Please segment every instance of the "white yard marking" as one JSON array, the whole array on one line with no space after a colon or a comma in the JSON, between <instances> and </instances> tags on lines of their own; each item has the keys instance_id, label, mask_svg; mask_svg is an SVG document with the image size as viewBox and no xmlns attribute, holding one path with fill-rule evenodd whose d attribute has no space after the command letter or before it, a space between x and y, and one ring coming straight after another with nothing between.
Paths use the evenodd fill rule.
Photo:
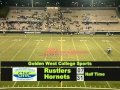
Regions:
<instances>
[{"instance_id":1,"label":"white yard marking","mask_svg":"<svg viewBox=\"0 0 120 90\"><path fill-rule=\"evenodd\" d=\"M62 41L67 41L65 40L57 40L61 42Z\"/></svg>"},{"instance_id":2,"label":"white yard marking","mask_svg":"<svg viewBox=\"0 0 120 90\"><path fill-rule=\"evenodd\" d=\"M95 59L93 55L88 46L85 41L84 43L85 45L90 53L90 54L94 61L95 61ZM84 85L86 88L86 83L84 81Z\"/></svg>"},{"instance_id":3,"label":"white yard marking","mask_svg":"<svg viewBox=\"0 0 120 90\"><path fill-rule=\"evenodd\" d=\"M107 43L112 41L108 40L102 40L102 42L107 42Z\"/></svg>"},{"instance_id":4,"label":"white yard marking","mask_svg":"<svg viewBox=\"0 0 120 90\"><path fill-rule=\"evenodd\" d=\"M21 52L21 51L28 43L31 39L32 37L26 42L27 43L23 45L25 46L21 48L15 55L11 60L11 61L14 60L14 59L19 52ZM13 85L13 87L16 85L17 81L15 81Z\"/></svg>"},{"instance_id":5,"label":"white yard marking","mask_svg":"<svg viewBox=\"0 0 120 90\"><path fill-rule=\"evenodd\" d=\"M8 41L8 39L6 40L2 40L4 41L0 42L0 45L4 44L7 40Z\"/></svg>"},{"instance_id":6,"label":"white yard marking","mask_svg":"<svg viewBox=\"0 0 120 90\"><path fill-rule=\"evenodd\" d=\"M75 50L76 51L75 43L74 42L73 37L72 39L72 43ZM78 61L79 59L77 53L76 52L76 57Z\"/></svg>"},{"instance_id":7,"label":"white yard marking","mask_svg":"<svg viewBox=\"0 0 120 90\"><path fill-rule=\"evenodd\" d=\"M32 37L25 43L27 44L23 44L25 45L17 52L15 56L20 52L21 52L21 51L28 43L31 39ZM16 85L17 81L15 81L13 85L13 87ZM12 61L15 57L11 59Z\"/></svg>"},{"instance_id":8,"label":"white yard marking","mask_svg":"<svg viewBox=\"0 0 120 90\"><path fill-rule=\"evenodd\" d=\"M10 47L8 47L2 52L0 54L1 55L7 51L9 50L7 49L9 49L14 45L16 45L14 44L18 42L15 42L10 45L8 46Z\"/></svg>"},{"instance_id":9,"label":"white yard marking","mask_svg":"<svg viewBox=\"0 0 120 90\"><path fill-rule=\"evenodd\" d=\"M63 59L62 52L63 50L62 51L63 45L62 44L63 40L61 36L61 62ZM63 85L62 80L61 82L61 88Z\"/></svg>"},{"instance_id":10,"label":"white yard marking","mask_svg":"<svg viewBox=\"0 0 120 90\"><path fill-rule=\"evenodd\" d=\"M57 89L63 89L61 88L66 89L72 89L70 88L75 89L80 89L91 90L91 89L95 90L99 89L100 90L120 90L120 89L112 88L103 88L89 87L69 87L65 86L67 87L6 87L0 88L1 89L47 89L45 88L50 89L54 89L52 88Z\"/></svg>"},{"instance_id":11,"label":"white yard marking","mask_svg":"<svg viewBox=\"0 0 120 90\"><path fill-rule=\"evenodd\" d=\"M43 42L45 40L35 40L38 42Z\"/></svg>"},{"instance_id":12,"label":"white yard marking","mask_svg":"<svg viewBox=\"0 0 120 90\"><path fill-rule=\"evenodd\" d=\"M62 48L62 41L63 43L62 38L61 36L61 62L63 60L62 51L63 51Z\"/></svg>"},{"instance_id":13,"label":"white yard marking","mask_svg":"<svg viewBox=\"0 0 120 90\"><path fill-rule=\"evenodd\" d=\"M40 80L39 82L38 80L37 87L39 87Z\"/></svg>"},{"instance_id":14,"label":"white yard marking","mask_svg":"<svg viewBox=\"0 0 120 90\"><path fill-rule=\"evenodd\" d=\"M112 44L108 43L109 44L120 54L120 51L113 46ZM113 39L117 42L119 43L119 41L118 41L112 37L111 38Z\"/></svg>"},{"instance_id":15,"label":"white yard marking","mask_svg":"<svg viewBox=\"0 0 120 90\"><path fill-rule=\"evenodd\" d=\"M15 39L13 40L12 41L18 42L22 41L22 39Z\"/></svg>"},{"instance_id":16,"label":"white yard marking","mask_svg":"<svg viewBox=\"0 0 120 90\"><path fill-rule=\"evenodd\" d=\"M85 80L84 82L84 86L87 87L86 84Z\"/></svg>"},{"instance_id":17,"label":"white yard marking","mask_svg":"<svg viewBox=\"0 0 120 90\"><path fill-rule=\"evenodd\" d=\"M14 87L15 86L17 82L15 81L12 87Z\"/></svg>"},{"instance_id":18,"label":"white yard marking","mask_svg":"<svg viewBox=\"0 0 120 90\"><path fill-rule=\"evenodd\" d=\"M88 46L85 41L84 43L90 53L91 56L94 61L95 61L95 59L93 55Z\"/></svg>"},{"instance_id":19,"label":"white yard marking","mask_svg":"<svg viewBox=\"0 0 120 90\"><path fill-rule=\"evenodd\" d=\"M110 89L111 87L108 81L106 81L107 84Z\"/></svg>"},{"instance_id":20,"label":"white yard marking","mask_svg":"<svg viewBox=\"0 0 120 90\"><path fill-rule=\"evenodd\" d=\"M52 37L51 37L48 47L49 48L51 44L52 40ZM39 87L40 81L38 81L37 86L38 87ZM44 60L46 61L47 55L46 55Z\"/></svg>"},{"instance_id":21,"label":"white yard marking","mask_svg":"<svg viewBox=\"0 0 120 90\"><path fill-rule=\"evenodd\" d=\"M116 52L120 54L120 51L115 48L111 43L107 42L107 44L113 48Z\"/></svg>"},{"instance_id":22,"label":"white yard marking","mask_svg":"<svg viewBox=\"0 0 120 90\"><path fill-rule=\"evenodd\" d=\"M22 50L28 43L31 39L31 38L17 51L17 52L11 59L11 61L14 60L14 59Z\"/></svg>"},{"instance_id":23,"label":"white yard marking","mask_svg":"<svg viewBox=\"0 0 120 90\"><path fill-rule=\"evenodd\" d=\"M106 54L102 48L96 41L96 39L95 41L93 37L92 39L95 43L101 50L107 57L111 62L113 60Z\"/></svg>"},{"instance_id":24,"label":"white yard marking","mask_svg":"<svg viewBox=\"0 0 120 90\"><path fill-rule=\"evenodd\" d=\"M51 44L52 40L52 37L51 37L48 47L49 48ZM47 55L45 55L45 59L44 59L46 62Z\"/></svg>"},{"instance_id":25,"label":"white yard marking","mask_svg":"<svg viewBox=\"0 0 120 90\"><path fill-rule=\"evenodd\" d=\"M93 39L95 38L92 38L93 40L96 44L103 52L106 56L106 54L102 49L102 47L98 44L100 43L95 42L97 41ZM108 81L106 81L107 84L110 89L111 87ZM111 62L113 60L109 57L108 56L107 54L107 58L108 57Z\"/></svg>"},{"instance_id":26,"label":"white yard marking","mask_svg":"<svg viewBox=\"0 0 120 90\"><path fill-rule=\"evenodd\" d=\"M37 43L34 48L31 54L28 59L28 62L30 60L34 53L36 49L40 42L37 42Z\"/></svg>"},{"instance_id":27,"label":"white yard marking","mask_svg":"<svg viewBox=\"0 0 120 90\"><path fill-rule=\"evenodd\" d=\"M76 50L75 44L73 39L72 37L72 41L74 49ZM77 61L79 60L79 59L77 54L76 53ZM86 87L86 82L85 81L83 82L85 87Z\"/></svg>"},{"instance_id":28,"label":"white yard marking","mask_svg":"<svg viewBox=\"0 0 120 90\"><path fill-rule=\"evenodd\" d=\"M80 42L87 42L87 40L80 40Z\"/></svg>"},{"instance_id":29,"label":"white yard marking","mask_svg":"<svg viewBox=\"0 0 120 90\"><path fill-rule=\"evenodd\" d=\"M118 43L120 44L119 40L116 40L115 37L112 37L112 39L113 39Z\"/></svg>"}]
</instances>

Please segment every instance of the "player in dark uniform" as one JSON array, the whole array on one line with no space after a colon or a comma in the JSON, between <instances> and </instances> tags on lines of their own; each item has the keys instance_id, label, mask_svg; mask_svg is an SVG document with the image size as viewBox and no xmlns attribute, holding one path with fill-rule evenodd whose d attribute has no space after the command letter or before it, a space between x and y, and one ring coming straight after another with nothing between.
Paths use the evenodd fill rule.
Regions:
<instances>
[{"instance_id":1,"label":"player in dark uniform","mask_svg":"<svg viewBox=\"0 0 120 90\"><path fill-rule=\"evenodd\" d=\"M111 54L112 50L112 48L110 47L108 48L107 49L107 54Z\"/></svg>"},{"instance_id":2,"label":"player in dark uniform","mask_svg":"<svg viewBox=\"0 0 120 90\"><path fill-rule=\"evenodd\" d=\"M5 36L6 32L4 30L3 32L3 36Z\"/></svg>"}]
</instances>

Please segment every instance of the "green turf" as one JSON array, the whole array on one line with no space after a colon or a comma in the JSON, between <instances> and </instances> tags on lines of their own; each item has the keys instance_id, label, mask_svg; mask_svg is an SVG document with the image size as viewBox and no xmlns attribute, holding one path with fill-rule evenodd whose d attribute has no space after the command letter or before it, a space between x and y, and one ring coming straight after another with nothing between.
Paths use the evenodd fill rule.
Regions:
<instances>
[{"instance_id":1,"label":"green turf","mask_svg":"<svg viewBox=\"0 0 120 90\"><path fill-rule=\"evenodd\" d=\"M67 35L47 34L34 34L30 35L30 34L26 36L22 34L11 34L4 36L1 33L0 36L0 60L3 61L39 61L37 60L42 61L119 61L120 59L120 50L119 52L120 46L120 37L119 35L113 36L108 37L104 35L98 35L94 36L84 35L72 35L74 36ZM92 90L93 89L97 90L97 88L102 88L106 89L106 88L110 89L111 88L115 88L120 89L120 82L104 82L101 81L97 82L72 82L65 82L65 81L61 83L57 82L46 82L41 81L39 82L0 82L0 87L25 87L42 87L45 89L41 89L43 90L48 90L50 89L49 87L54 87L53 89L51 88L51 90L61 90L59 87L64 87L62 90L66 90L66 87L78 87L75 89L79 89L81 90L86 88L86 90L90 89ZM110 55L106 55L108 54L104 50L108 47L112 47L112 54ZM57 54L48 54L49 50L53 50L57 51ZM80 53L75 53L75 51L79 52ZM48 87L47 89L46 89L43 87ZM85 52L86 53L81 53L81 52ZM57 89L54 88L56 87Z\"/></svg>"}]
</instances>

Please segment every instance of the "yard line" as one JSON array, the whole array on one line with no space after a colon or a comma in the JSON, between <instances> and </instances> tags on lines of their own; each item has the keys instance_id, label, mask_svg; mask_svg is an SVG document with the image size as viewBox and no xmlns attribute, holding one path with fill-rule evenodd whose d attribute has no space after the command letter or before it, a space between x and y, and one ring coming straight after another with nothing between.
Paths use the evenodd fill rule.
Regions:
<instances>
[{"instance_id":1,"label":"yard line","mask_svg":"<svg viewBox=\"0 0 120 90\"><path fill-rule=\"evenodd\" d=\"M72 89L70 88L75 89L82 89L89 90L93 89L94 90L99 90L97 89L102 90L120 90L120 89L112 88L101 88L87 87L3 87L5 88L0 88L1 89L21 89L19 88L24 89L54 89L52 88L57 89L63 89L61 88L66 89Z\"/></svg>"},{"instance_id":2,"label":"yard line","mask_svg":"<svg viewBox=\"0 0 120 90\"><path fill-rule=\"evenodd\" d=\"M50 47L52 40L52 36L48 45L48 49ZM46 53L44 61L46 61L47 55ZM40 81L38 81L37 87L39 87Z\"/></svg>"},{"instance_id":3,"label":"yard line","mask_svg":"<svg viewBox=\"0 0 120 90\"><path fill-rule=\"evenodd\" d=\"M39 87L39 85L40 81L38 81L37 87Z\"/></svg>"},{"instance_id":4,"label":"yard line","mask_svg":"<svg viewBox=\"0 0 120 90\"><path fill-rule=\"evenodd\" d=\"M3 53L2 51L3 54L5 52L14 45L16 42L15 42L9 46L6 50L5 49ZM12 84L14 85L13 86L17 83L16 82ZM0 54L1 54L2 53L0 53Z\"/></svg>"},{"instance_id":5,"label":"yard line","mask_svg":"<svg viewBox=\"0 0 120 90\"><path fill-rule=\"evenodd\" d=\"M112 44L108 43L113 47L114 47L114 48L120 55L120 51L115 48ZM117 42L119 43L119 41L118 41L112 37L111 38L113 39Z\"/></svg>"},{"instance_id":6,"label":"yard line","mask_svg":"<svg viewBox=\"0 0 120 90\"><path fill-rule=\"evenodd\" d=\"M84 86L87 87L85 80L84 82Z\"/></svg>"},{"instance_id":7,"label":"yard line","mask_svg":"<svg viewBox=\"0 0 120 90\"><path fill-rule=\"evenodd\" d=\"M88 46L85 41L84 43L85 45L90 53L90 54L92 57L95 62L95 59Z\"/></svg>"},{"instance_id":8,"label":"yard line","mask_svg":"<svg viewBox=\"0 0 120 90\"><path fill-rule=\"evenodd\" d=\"M108 81L106 81L107 84L110 89L111 87Z\"/></svg>"},{"instance_id":9,"label":"yard line","mask_svg":"<svg viewBox=\"0 0 120 90\"><path fill-rule=\"evenodd\" d=\"M49 48L51 44L52 41L52 37L51 37L48 47ZM46 62L47 55L46 53L44 61L45 60Z\"/></svg>"},{"instance_id":10,"label":"yard line","mask_svg":"<svg viewBox=\"0 0 120 90\"><path fill-rule=\"evenodd\" d=\"M61 39L61 62L63 60L62 51L62 36Z\"/></svg>"},{"instance_id":11,"label":"yard line","mask_svg":"<svg viewBox=\"0 0 120 90\"><path fill-rule=\"evenodd\" d=\"M74 42L73 37L72 39L72 43L75 50L76 51L75 43ZM77 53L76 54L77 60L79 60Z\"/></svg>"},{"instance_id":12,"label":"yard line","mask_svg":"<svg viewBox=\"0 0 120 90\"><path fill-rule=\"evenodd\" d=\"M72 37L72 41L74 49L76 50L75 44L73 39ZM79 59L77 54L76 53L77 61L79 60ZM84 80L84 85L86 88L86 82Z\"/></svg>"},{"instance_id":13,"label":"yard line","mask_svg":"<svg viewBox=\"0 0 120 90\"><path fill-rule=\"evenodd\" d=\"M118 43L120 44L119 40L116 40L115 37L112 37L112 39L113 39Z\"/></svg>"},{"instance_id":14,"label":"yard line","mask_svg":"<svg viewBox=\"0 0 120 90\"><path fill-rule=\"evenodd\" d=\"M5 43L8 39L7 40L3 40L0 44L1 45ZM0 68L1 66L1 61L0 63ZM0 73L1 75L1 70ZM0 78L0 80L1 80L1 79Z\"/></svg>"},{"instance_id":15,"label":"yard line","mask_svg":"<svg viewBox=\"0 0 120 90\"><path fill-rule=\"evenodd\" d=\"M90 54L92 57L95 62L95 59L88 46L85 41L84 43L85 45L90 53ZM84 85L86 88L86 83L84 81Z\"/></svg>"},{"instance_id":16,"label":"yard line","mask_svg":"<svg viewBox=\"0 0 120 90\"><path fill-rule=\"evenodd\" d=\"M1 45L5 43L8 39L7 40L3 40L0 44Z\"/></svg>"},{"instance_id":17,"label":"yard line","mask_svg":"<svg viewBox=\"0 0 120 90\"><path fill-rule=\"evenodd\" d=\"M12 87L14 87L15 86L17 82L15 81Z\"/></svg>"},{"instance_id":18,"label":"yard line","mask_svg":"<svg viewBox=\"0 0 120 90\"><path fill-rule=\"evenodd\" d=\"M2 52L0 54L1 55L4 53L13 46L16 42L13 43Z\"/></svg>"},{"instance_id":19,"label":"yard line","mask_svg":"<svg viewBox=\"0 0 120 90\"><path fill-rule=\"evenodd\" d=\"M92 39L96 44L103 52L105 55L107 54L101 49L103 48L94 40L94 39L93 37ZM107 84L110 89L111 87L108 81L106 81ZM110 61L111 61L113 60L109 57L108 56L108 55L106 56L108 57Z\"/></svg>"},{"instance_id":20,"label":"yard line","mask_svg":"<svg viewBox=\"0 0 120 90\"><path fill-rule=\"evenodd\" d=\"M17 51L17 52L11 59L11 61L14 60L14 59L21 51L28 43L31 39L31 38Z\"/></svg>"},{"instance_id":21,"label":"yard line","mask_svg":"<svg viewBox=\"0 0 120 90\"><path fill-rule=\"evenodd\" d=\"M120 50L119 52L112 44L109 43L111 42L107 42L108 45L112 46L113 49L116 49L114 50L120 54Z\"/></svg>"},{"instance_id":22,"label":"yard line","mask_svg":"<svg viewBox=\"0 0 120 90\"><path fill-rule=\"evenodd\" d=\"M62 51L62 46L63 48L62 41L62 36L61 38L61 62L63 60ZM63 85L62 84L62 80L61 83L61 88Z\"/></svg>"},{"instance_id":23,"label":"yard line","mask_svg":"<svg viewBox=\"0 0 120 90\"><path fill-rule=\"evenodd\" d=\"M107 57L111 62L113 60L103 51L102 47L98 44L94 38L91 39L95 42L95 43L101 50Z\"/></svg>"},{"instance_id":24,"label":"yard line","mask_svg":"<svg viewBox=\"0 0 120 90\"><path fill-rule=\"evenodd\" d=\"M28 43L23 46L26 46L31 39L32 39L32 37L26 42ZM13 87L16 85L17 81L15 81L13 85ZM20 51L16 53L18 54L23 48L23 47L19 50ZM12 60L15 58L11 59Z\"/></svg>"},{"instance_id":25,"label":"yard line","mask_svg":"<svg viewBox=\"0 0 120 90\"><path fill-rule=\"evenodd\" d=\"M40 41L39 41L38 41L34 48L34 49L28 59L28 62L32 56L33 55L35 51L37 46L39 45ZM38 81L37 87L38 87L40 82ZM41 36L41 39L40 40L43 38Z\"/></svg>"},{"instance_id":26,"label":"yard line","mask_svg":"<svg viewBox=\"0 0 120 90\"><path fill-rule=\"evenodd\" d=\"M33 50L31 54L28 59L28 62L30 60L33 55L35 51L37 46L39 45L40 41L38 41Z\"/></svg>"},{"instance_id":27,"label":"yard line","mask_svg":"<svg viewBox=\"0 0 120 90\"><path fill-rule=\"evenodd\" d=\"M35 51L37 46L39 45L40 41L38 41L33 51L28 59L28 62L32 56L33 55ZM39 82L38 80L37 87L39 87L40 80ZM42 40L42 36L41 39L39 40Z\"/></svg>"}]
</instances>

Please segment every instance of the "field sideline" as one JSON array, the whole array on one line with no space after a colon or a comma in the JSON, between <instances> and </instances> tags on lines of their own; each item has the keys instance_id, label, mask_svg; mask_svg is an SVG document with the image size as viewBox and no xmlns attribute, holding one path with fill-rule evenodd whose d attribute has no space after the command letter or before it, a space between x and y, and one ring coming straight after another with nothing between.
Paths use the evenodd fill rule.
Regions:
<instances>
[{"instance_id":1,"label":"field sideline","mask_svg":"<svg viewBox=\"0 0 120 90\"><path fill-rule=\"evenodd\" d=\"M0 61L47 61L119 61L120 59L120 37L119 35L113 36L97 35L93 36L85 35L77 35L69 36L71 35L43 34L38 34L26 35L26 36L22 34L11 34L4 36L1 33L0 35ZM95 82L91 81L87 82L61 82L63 83L55 82L42 82L44 81L38 82L9 82L5 81L7 82L0 82L0 85L1 89L7 89L11 90L12 87L15 90L15 88L15 87L20 88L31 89L28 87L32 87L36 89L42 88L42 90L57 90L59 89L66 90L66 88L71 88L71 90L74 88L82 90L95 90L99 89L103 90L113 90L120 89L120 82L105 81L104 83L103 81ZM106 47L111 47L112 49L112 54L110 55L107 54L105 50L108 48Z\"/></svg>"}]
</instances>

